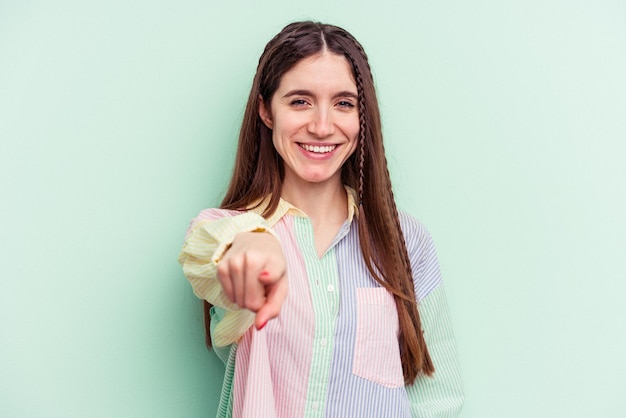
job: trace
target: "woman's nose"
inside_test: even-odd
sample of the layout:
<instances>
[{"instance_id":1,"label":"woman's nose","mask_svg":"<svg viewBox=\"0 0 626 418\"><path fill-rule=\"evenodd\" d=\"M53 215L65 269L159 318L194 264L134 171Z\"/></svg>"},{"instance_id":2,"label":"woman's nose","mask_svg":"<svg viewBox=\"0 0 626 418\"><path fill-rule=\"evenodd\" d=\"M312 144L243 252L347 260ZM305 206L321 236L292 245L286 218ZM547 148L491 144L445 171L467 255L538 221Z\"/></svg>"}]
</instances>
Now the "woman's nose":
<instances>
[{"instance_id":1,"label":"woman's nose","mask_svg":"<svg viewBox=\"0 0 626 418\"><path fill-rule=\"evenodd\" d=\"M332 115L330 111L324 108L319 108L312 112L311 119L308 125L308 132L320 138L328 137L333 134L335 129L334 124L332 119Z\"/></svg>"}]
</instances>

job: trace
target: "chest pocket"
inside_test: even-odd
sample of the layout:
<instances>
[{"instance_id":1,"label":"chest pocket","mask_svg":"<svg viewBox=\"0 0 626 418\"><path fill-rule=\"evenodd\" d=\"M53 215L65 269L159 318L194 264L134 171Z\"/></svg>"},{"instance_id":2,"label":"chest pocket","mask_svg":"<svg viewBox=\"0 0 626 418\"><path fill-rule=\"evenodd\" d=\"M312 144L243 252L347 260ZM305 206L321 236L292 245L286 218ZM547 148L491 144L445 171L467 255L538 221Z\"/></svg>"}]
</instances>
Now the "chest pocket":
<instances>
[{"instance_id":1,"label":"chest pocket","mask_svg":"<svg viewBox=\"0 0 626 418\"><path fill-rule=\"evenodd\" d=\"M404 380L400 358L398 339L399 327L396 305L393 297L385 288L356 288L356 303L357 317L356 338L353 365L353 374L386 387L393 388L404 386Z\"/></svg>"}]
</instances>

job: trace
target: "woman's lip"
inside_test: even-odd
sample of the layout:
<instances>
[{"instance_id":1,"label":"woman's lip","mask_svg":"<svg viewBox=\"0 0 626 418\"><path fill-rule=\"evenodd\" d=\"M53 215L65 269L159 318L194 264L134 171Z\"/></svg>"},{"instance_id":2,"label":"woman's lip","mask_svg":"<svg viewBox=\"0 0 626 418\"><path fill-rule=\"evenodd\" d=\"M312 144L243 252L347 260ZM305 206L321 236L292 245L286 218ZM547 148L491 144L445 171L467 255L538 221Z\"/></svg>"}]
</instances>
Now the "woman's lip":
<instances>
[{"instance_id":1,"label":"woman's lip","mask_svg":"<svg viewBox=\"0 0 626 418\"><path fill-rule=\"evenodd\" d=\"M340 148L340 144L326 144L322 145L318 144L314 144L296 143L297 147L304 157L311 160L315 160L322 161L334 158L333 157ZM332 149L326 152L317 152L308 150L303 146L312 147L316 146L321 147L331 147Z\"/></svg>"},{"instance_id":2,"label":"woman's lip","mask_svg":"<svg viewBox=\"0 0 626 418\"><path fill-rule=\"evenodd\" d=\"M335 150L338 146L338 144L312 144L298 143L298 146L308 152L316 154L326 154L330 153Z\"/></svg>"}]
</instances>

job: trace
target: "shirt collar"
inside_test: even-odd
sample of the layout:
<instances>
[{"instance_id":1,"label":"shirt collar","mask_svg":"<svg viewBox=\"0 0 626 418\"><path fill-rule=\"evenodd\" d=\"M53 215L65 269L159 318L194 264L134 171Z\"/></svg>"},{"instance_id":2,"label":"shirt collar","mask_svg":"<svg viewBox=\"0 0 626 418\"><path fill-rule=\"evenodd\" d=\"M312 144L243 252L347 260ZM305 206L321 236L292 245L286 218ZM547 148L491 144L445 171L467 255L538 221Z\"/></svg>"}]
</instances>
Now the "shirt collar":
<instances>
[{"instance_id":1,"label":"shirt collar","mask_svg":"<svg viewBox=\"0 0 626 418\"><path fill-rule=\"evenodd\" d=\"M292 204L281 198L280 199L278 205L274 213L267 218L266 219L270 226L274 226L283 216L288 215L303 217L308 217L304 212ZM348 186L344 185L347 196L348 204L348 216L347 220L350 224L355 216L358 216L358 207L356 203L356 194L355 190ZM258 205L256 202L250 207L250 211L261 215L270 203L270 196L264 198Z\"/></svg>"}]
</instances>

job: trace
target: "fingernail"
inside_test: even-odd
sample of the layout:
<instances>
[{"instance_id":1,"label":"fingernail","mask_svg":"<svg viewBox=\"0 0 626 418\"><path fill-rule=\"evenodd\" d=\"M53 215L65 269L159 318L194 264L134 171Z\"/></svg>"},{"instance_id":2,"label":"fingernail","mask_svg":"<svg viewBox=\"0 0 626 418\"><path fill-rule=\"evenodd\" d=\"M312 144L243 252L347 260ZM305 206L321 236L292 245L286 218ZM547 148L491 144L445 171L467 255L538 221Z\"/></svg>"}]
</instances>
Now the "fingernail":
<instances>
[{"instance_id":1,"label":"fingernail","mask_svg":"<svg viewBox=\"0 0 626 418\"><path fill-rule=\"evenodd\" d=\"M267 321L265 321L258 329L259 331L263 329L267 323Z\"/></svg>"},{"instance_id":2,"label":"fingernail","mask_svg":"<svg viewBox=\"0 0 626 418\"><path fill-rule=\"evenodd\" d=\"M265 277L266 277L270 274L269 273L268 271L262 271L260 274L260 276Z\"/></svg>"}]
</instances>

